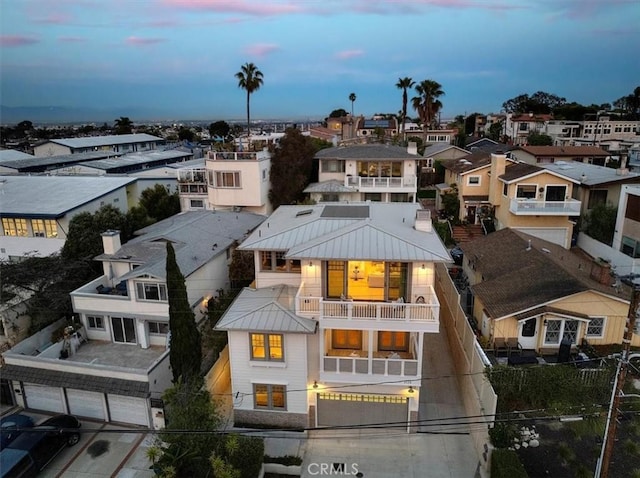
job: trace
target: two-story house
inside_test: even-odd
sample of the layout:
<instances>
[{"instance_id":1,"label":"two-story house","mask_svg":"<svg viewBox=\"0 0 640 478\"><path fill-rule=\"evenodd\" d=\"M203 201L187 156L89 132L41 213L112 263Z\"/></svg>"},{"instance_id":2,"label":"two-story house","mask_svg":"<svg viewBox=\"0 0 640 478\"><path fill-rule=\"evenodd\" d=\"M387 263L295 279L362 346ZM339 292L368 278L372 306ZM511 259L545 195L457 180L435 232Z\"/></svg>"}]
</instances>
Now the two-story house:
<instances>
[{"instance_id":1,"label":"two-story house","mask_svg":"<svg viewBox=\"0 0 640 478\"><path fill-rule=\"evenodd\" d=\"M383 144L363 144L328 148L319 151L315 157L319 162L319 182L310 184L304 191L316 202L358 201L399 202L412 202L416 201L417 185L417 163L420 158L414 145L408 148Z\"/></svg>"},{"instance_id":2,"label":"two-story house","mask_svg":"<svg viewBox=\"0 0 640 478\"><path fill-rule=\"evenodd\" d=\"M542 354L557 354L562 340L567 338L574 347L587 342L592 345L621 344L628 314L630 291L624 287L612 287L608 269L581 252L572 251L517 230L507 228L461 245L464 252L463 268L473 294L473 316L478 323L481 334L499 349L506 344L513 344L513 350L533 350ZM640 345L640 336L633 334L633 346Z\"/></svg>"},{"instance_id":3,"label":"two-story house","mask_svg":"<svg viewBox=\"0 0 640 478\"><path fill-rule=\"evenodd\" d=\"M552 114L516 113L508 113L505 122L505 135L510 139L512 144L517 145L527 145L528 137L531 133L543 133L547 123L553 119Z\"/></svg>"},{"instance_id":4,"label":"two-story house","mask_svg":"<svg viewBox=\"0 0 640 478\"><path fill-rule=\"evenodd\" d=\"M355 204L321 204L310 206L281 206L241 244L240 248L254 253L256 273L255 288L244 289L220 320L216 328L228 331L232 394L234 398L234 419L236 424L297 427L365 424L397 422L402 428L417 417L423 361L424 336L439 331L439 302L434 291L435 263L452 261L432 225L429 211L412 204L370 202Z\"/></svg>"},{"instance_id":5,"label":"two-story house","mask_svg":"<svg viewBox=\"0 0 640 478\"><path fill-rule=\"evenodd\" d=\"M94 213L103 206L108 204L126 213L137 199L135 178L123 177L82 177L9 175L0 177L0 215L2 226L0 233L0 260L16 260L27 255L46 256L60 251L64 244L71 219L77 214L84 212Z\"/></svg>"},{"instance_id":6,"label":"two-story house","mask_svg":"<svg viewBox=\"0 0 640 478\"><path fill-rule=\"evenodd\" d=\"M174 245L178 265L185 278L188 299L197 320L203 317L208 301L217 290L229 288L228 265L234 241L242 241L248 233L263 221L265 217L247 213L192 211L177 215L140 230L137 237L121 246L118 230L103 233L104 253L96 258L103 264L103 275L72 292L71 297L74 313L81 326L80 331L63 340L52 343L52 334L35 342L26 340L4 354L3 378L11 380L16 403L26 408L58 413L68 413L105 421L129 423L147 426L162 426L162 407L158 401L164 391L171 383L169 364L169 308L166 281L166 241Z\"/></svg>"},{"instance_id":7,"label":"two-story house","mask_svg":"<svg viewBox=\"0 0 640 478\"><path fill-rule=\"evenodd\" d=\"M597 146L521 146L513 149L509 154L513 159L531 164L544 164L553 163L557 161L572 161L605 166L611 154Z\"/></svg>"},{"instance_id":8,"label":"two-story house","mask_svg":"<svg viewBox=\"0 0 640 478\"><path fill-rule=\"evenodd\" d=\"M164 143L164 139L144 133L139 134L110 135L72 138L63 138L46 140L34 147L34 156L38 157L47 156L52 156L81 153L93 151L110 151L116 153L128 153L142 151L147 151L156 149L160 144Z\"/></svg>"}]
</instances>

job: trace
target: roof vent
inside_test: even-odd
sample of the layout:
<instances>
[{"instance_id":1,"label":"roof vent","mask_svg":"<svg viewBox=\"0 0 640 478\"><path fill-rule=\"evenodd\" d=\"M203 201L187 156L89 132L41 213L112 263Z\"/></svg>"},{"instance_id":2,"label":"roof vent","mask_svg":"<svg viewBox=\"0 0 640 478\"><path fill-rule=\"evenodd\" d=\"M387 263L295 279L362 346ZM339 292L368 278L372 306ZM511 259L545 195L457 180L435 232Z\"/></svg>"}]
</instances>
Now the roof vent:
<instances>
[{"instance_id":1,"label":"roof vent","mask_svg":"<svg viewBox=\"0 0 640 478\"><path fill-rule=\"evenodd\" d=\"M526 251L530 251L532 248L531 244L531 240L529 238L527 246Z\"/></svg>"}]
</instances>

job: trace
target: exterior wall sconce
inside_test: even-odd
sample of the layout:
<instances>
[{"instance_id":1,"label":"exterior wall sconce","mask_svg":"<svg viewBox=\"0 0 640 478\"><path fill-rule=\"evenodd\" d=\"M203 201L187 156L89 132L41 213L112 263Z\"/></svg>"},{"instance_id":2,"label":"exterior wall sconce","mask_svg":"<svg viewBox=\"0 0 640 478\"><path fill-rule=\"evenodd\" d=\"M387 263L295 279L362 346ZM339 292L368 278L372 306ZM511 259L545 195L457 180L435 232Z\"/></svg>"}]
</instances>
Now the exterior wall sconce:
<instances>
[{"instance_id":1,"label":"exterior wall sconce","mask_svg":"<svg viewBox=\"0 0 640 478\"><path fill-rule=\"evenodd\" d=\"M426 267L424 263L421 265L421 269L424 270L426 269Z\"/></svg>"},{"instance_id":2,"label":"exterior wall sconce","mask_svg":"<svg viewBox=\"0 0 640 478\"><path fill-rule=\"evenodd\" d=\"M414 390L411 384L408 390L408 393L411 394L415 393L414 392Z\"/></svg>"},{"instance_id":3,"label":"exterior wall sconce","mask_svg":"<svg viewBox=\"0 0 640 478\"><path fill-rule=\"evenodd\" d=\"M309 267L313 267L313 262L311 261L309 261Z\"/></svg>"},{"instance_id":4,"label":"exterior wall sconce","mask_svg":"<svg viewBox=\"0 0 640 478\"><path fill-rule=\"evenodd\" d=\"M318 385L317 381L314 380L313 387L315 389L319 388L318 387Z\"/></svg>"}]
</instances>

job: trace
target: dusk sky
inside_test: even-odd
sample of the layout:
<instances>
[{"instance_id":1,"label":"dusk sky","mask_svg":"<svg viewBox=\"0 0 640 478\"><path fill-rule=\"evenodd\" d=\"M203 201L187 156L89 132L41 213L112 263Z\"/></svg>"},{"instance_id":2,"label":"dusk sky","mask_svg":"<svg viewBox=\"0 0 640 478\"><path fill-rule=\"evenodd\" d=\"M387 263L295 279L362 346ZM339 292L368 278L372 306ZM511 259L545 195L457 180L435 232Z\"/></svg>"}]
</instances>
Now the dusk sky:
<instances>
[{"instance_id":1,"label":"dusk sky","mask_svg":"<svg viewBox=\"0 0 640 478\"><path fill-rule=\"evenodd\" d=\"M264 75L264 86L251 97L252 119L295 117L323 118L336 108L350 110L349 93L356 93L355 114L396 113L401 109L401 91L394 87L400 77L408 76L415 80L434 79L443 85L443 118L473 112L498 112L503 102L519 94L543 90L584 104L612 102L640 85L640 1L634 0L280 0L0 0L0 104L7 106L57 106L70 107L152 109L162 115L190 119L245 119L245 92L238 88L234 75L246 61L255 63Z\"/></svg>"}]
</instances>

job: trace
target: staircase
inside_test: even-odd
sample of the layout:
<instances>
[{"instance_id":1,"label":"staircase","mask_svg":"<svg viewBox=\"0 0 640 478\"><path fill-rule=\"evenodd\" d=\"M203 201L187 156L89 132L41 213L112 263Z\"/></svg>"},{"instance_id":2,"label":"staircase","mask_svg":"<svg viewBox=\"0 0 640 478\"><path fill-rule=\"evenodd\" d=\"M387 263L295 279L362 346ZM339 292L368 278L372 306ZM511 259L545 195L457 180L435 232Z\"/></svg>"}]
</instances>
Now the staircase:
<instances>
[{"instance_id":1,"label":"staircase","mask_svg":"<svg viewBox=\"0 0 640 478\"><path fill-rule=\"evenodd\" d=\"M473 240L474 238L483 236L484 232L481 225L461 225L457 226L453 226L453 238L456 244L463 244Z\"/></svg>"}]
</instances>

